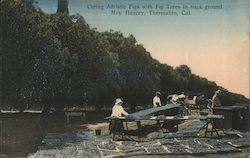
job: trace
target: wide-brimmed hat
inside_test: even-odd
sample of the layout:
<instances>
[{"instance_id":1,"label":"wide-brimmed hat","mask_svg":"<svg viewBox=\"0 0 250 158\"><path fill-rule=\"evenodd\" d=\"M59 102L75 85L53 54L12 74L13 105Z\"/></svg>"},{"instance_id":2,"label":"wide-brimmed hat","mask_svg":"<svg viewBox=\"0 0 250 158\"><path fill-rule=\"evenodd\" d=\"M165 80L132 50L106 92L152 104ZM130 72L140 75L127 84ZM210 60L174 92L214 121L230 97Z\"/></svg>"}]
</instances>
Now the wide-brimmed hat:
<instances>
[{"instance_id":1,"label":"wide-brimmed hat","mask_svg":"<svg viewBox=\"0 0 250 158\"><path fill-rule=\"evenodd\" d=\"M117 98L115 102L116 105L120 104L118 105L120 105L124 102L119 98Z\"/></svg>"},{"instance_id":2,"label":"wide-brimmed hat","mask_svg":"<svg viewBox=\"0 0 250 158\"><path fill-rule=\"evenodd\" d=\"M219 94L221 90L217 90L216 92L215 90L215 94Z\"/></svg>"},{"instance_id":3,"label":"wide-brimmed hat","mask_svg":"<svg viewBox=\"0 0 250 158\"><path fill-rule=\"evenodd\" d=\"M162 94L158 91L157 93L156 91L156 95L160 95Z\"/></svg>"}]
</instances>

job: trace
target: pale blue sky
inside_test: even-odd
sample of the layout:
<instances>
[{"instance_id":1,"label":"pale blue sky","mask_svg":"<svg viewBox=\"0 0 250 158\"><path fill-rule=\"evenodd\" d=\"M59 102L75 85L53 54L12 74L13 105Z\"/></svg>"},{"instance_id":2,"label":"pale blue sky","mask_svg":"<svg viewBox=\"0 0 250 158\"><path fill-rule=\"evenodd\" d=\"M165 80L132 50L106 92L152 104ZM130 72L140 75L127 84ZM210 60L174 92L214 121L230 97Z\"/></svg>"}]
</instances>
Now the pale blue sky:
<instances>
[{"instance_id":1,"label":"pale blue sky","mask_svg":"<svg viewBox=\"0 0 250 158\"><path fill-rule=\"evenodd\" d=\"M223 86L231 91L243 94L249 98L249 0L70 0L69 7L70 14L80 13L91 27L101 31L110 30L121 31L126 35L133 34L139 42L143 44L146 49L150 52L152 56L162 62L173 66L177 66L181 64L186 64L191 67L193 73L200 75L214 81ZM148 14L144 16L130 16L122 15L120 16L110 15L110 10L86 9L89 4L107 5L108 4L123 4L127 6L130 4L153 4L151 5L159 4L164 5L168 4L175 5L192 5L196 4L209 5L213 4L217 5L222 4L223 9L213 10L191 10L192 16L151 16ZM57 0L36 0L41 8L48 13L55 13L57 8Z\"/></svg>"}]
</instances>

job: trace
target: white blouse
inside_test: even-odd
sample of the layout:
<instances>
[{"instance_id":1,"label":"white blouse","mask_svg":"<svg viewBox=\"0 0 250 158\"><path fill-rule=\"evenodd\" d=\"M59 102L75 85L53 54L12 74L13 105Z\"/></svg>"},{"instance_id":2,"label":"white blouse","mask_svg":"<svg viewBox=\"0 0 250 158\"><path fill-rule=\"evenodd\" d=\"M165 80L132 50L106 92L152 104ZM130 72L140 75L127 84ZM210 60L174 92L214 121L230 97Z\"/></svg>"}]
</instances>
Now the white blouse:
<instances>
[{"instance_id":1,"label":"white blouse","mask_svg":"<svg viewBox=\"0 0 250 158\"><path fill-rule=\"evenodd\" d=\"M153 98L153 107L157 107L159 104L161 107L161 102L160 97L156 96ZM157 106L157 104L158 104L158 105Z\"/></svg>"},{"instance_id":2,"label":"white blouse","mask_svg":"<svg viewBox=\"0 0 250 158\"><path fill-rule=\"evenodd\" d=\"M127 116L128 114L123 108L121 105L114 105L112 109L112 113L111 116L117 117L121 117L123 115Z\"/></svg>"}]
</instances>

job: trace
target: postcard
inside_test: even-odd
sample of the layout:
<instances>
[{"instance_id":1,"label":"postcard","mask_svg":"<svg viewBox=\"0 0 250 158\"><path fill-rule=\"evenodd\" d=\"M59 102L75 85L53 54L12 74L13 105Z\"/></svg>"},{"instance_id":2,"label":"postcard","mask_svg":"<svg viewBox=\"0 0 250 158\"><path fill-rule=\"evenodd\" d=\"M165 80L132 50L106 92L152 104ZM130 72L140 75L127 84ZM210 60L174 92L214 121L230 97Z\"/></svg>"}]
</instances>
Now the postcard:
<instances>
[{"instance_id":1,"label":"postcard","mask_svg":"<svg viewBox=\"0 0 250 158\"><path fill-rule=\"evenodd\" d=\"M207 157L214 156L226 156L229 152L234 157L245 157L249 156L250 136L249 132L250 96L250 66L249 25L250 5L248 0L91 0L1 0L1 44L1 72L0 133L0 156L7 157L100 157L104 158L113 157L144 157L187 156L194 157L198 154L203 154Z\"/></svg>"}]
</instances>

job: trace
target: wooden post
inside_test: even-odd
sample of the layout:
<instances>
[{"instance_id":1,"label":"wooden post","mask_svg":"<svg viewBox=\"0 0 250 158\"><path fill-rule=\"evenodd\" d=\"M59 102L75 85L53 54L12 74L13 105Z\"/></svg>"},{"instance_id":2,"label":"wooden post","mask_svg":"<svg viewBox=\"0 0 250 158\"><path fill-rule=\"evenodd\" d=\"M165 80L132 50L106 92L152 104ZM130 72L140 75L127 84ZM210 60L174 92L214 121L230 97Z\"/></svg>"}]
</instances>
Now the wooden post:
<instances>
[{"instance_id":1,"label":"wooden post","mask_svg":"<svg viewBox=\"0 0 250 158\"><path fill-rule=\"evenodd\" d=\"M67 112L66 116L67 114L67 123L69 123L69 116Z\"/></svg>"},{"instance_id":2,"label":"wooden post","mask_svg":"<svg viewBox=\"0 0 250 158\"><path fill-rule=\"evenodd\" d=\"M86 116L85 112L82 112L82 119L85 123L86 119Z\"/></svg>"}]
</instances>

